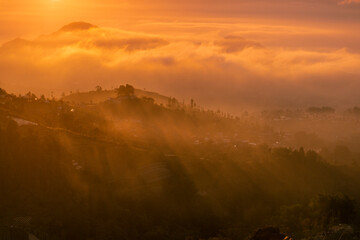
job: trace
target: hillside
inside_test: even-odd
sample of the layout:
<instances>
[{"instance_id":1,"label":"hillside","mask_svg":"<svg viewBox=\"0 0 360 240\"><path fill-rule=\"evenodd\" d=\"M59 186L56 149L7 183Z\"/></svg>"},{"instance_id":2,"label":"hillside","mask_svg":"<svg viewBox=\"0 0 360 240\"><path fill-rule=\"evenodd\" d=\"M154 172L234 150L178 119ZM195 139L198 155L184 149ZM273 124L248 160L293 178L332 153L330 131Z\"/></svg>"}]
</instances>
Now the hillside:
<instances>
[{"instance_id":1,"label":"hillside","mask_svg":"<svg viewBox=\"0 0 360 240\"><path fill-rule=\"evenodd\" d=\"M112 98L115 98L117 94L115 90L100 90L102 91L97 91L83 92L73 93L63 97L62 99L65 101L69 101L70 102L79 104L80 103L98 103L103 102ZM161 104L165 105L168 104L170 98L157 93L143 90L139 89L135 89L135 96L139 98L141 98L145 97L154 99L154 100L157 104Z\"/></svg>"},{"instance_id":2,"label":"hillside","mask_svg":"<svg viewBox=\"0 0 360 240\"><path fill-rule=\"evenodd\" d=\"M360 183L360 168L355 166L337 166L329 163L317 153L311 150L283 148L254 143L257 137L272 133L259 124L255 124L208 110L204 111L191 106L176 104L166 106L156 104L148 99L131 96L121 96L97 103L93 100L113 93L108 91L84 93L72 96L83 97L94 104L68 103L63 100L38 98L30 93L20 98L0 90L0 164L0 187L2 197L0 201L1 212L0 223L5 226L13 224L14 219L26 216L32 219L27 228L35 235L47 239L211 239L243 239L252 234L258 229L270 225L280 227L282 232L297 239L311 237L326 231L339 224L345 224L355 232L359 223L358 204L360 197L357 187Z\"/></svg>"}]
</instances>

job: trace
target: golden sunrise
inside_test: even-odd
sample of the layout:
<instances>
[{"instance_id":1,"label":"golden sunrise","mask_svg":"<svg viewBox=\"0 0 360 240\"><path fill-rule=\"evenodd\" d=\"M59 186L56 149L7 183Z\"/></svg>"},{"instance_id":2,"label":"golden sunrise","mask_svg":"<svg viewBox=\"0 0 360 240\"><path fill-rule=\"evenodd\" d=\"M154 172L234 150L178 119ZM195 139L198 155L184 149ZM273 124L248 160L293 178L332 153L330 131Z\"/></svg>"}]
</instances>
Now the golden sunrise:
<instances>
[{"instance_id":1,"label":"golden sunrise","mask_svg":"<svg viewBox=\"0 0 360 240\"><path fill-rule=\"evenodd\" d=\"M276 240L354 240L360 237L360 96L360 0L182 0L85 0L0 0L0 240Z\"/></svg>"}]
</instances>

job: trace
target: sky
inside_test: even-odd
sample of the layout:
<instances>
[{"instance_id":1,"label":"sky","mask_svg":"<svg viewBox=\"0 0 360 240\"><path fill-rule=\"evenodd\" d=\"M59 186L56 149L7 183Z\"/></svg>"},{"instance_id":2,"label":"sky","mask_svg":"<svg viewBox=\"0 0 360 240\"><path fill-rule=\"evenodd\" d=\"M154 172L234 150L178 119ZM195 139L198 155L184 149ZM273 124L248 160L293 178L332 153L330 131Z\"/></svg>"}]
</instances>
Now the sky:
<instances>
[{"instance_id":1,"label":"sky","mask_svg":"<svg viewBox=\"0 0 360 240\"><path fill-rule=\"evenodd\" d=\"M109 89L125 83L186 100L193 98L205 107L220 108L234 112L246 106L266 107L299 107L313 105L328 105L348 107L360 105L360 98L356 91L360 86L360 0L225 0L221 1L213 0L136 0L126 1L104 0L0 0L0 77L0 86L11 92L22 93L29 91L48 94L93 89L97 84ZM87 22L98 27L82 29L60 30L64 25L78 21Z\"/></svg>"}]
</instances>

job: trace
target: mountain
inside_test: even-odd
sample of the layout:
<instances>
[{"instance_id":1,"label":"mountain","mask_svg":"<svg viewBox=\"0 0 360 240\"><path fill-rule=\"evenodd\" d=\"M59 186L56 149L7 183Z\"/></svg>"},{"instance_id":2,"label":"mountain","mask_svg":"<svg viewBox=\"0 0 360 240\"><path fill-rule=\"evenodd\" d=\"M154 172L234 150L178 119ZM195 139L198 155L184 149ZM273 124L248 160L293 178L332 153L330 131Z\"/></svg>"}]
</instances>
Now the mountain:
<instances>
[{"instance_id":1,"label":"mountain","mask_svg":"<svg viewBox=\"0 0 360 240\"><path fill-rule=\"evenodd\" d=\"M98 28L99 27L92 24L84 22L73 22L71 23L66 25L62 27L59 31L62 32L67 32L82 31L91 29L96 28Z\"/></svg>"},{"instance_id":2,"label":"mountain","mask_svg":"<svg viewBox=\"0 0 360 240\"><path fill-rule=\"evenodd\" d=\"M65 41L61 40L62 34L71 33L75 35L80 32L98 28L98 27L89 23L83 22L73 22L62 27L57 31L51 34L47 35L43 35L33 40L28 40L21 38L16 38L7 42L0 46L0 50L6 53L13 54L14 52L18 52L23 51L24 47L37 48L42 48L44 49L49 47L54 48L62 47L68 44L74 43L76 41Z\"/></svg>"},{"instance_id":3,"label":"mountain","mask_svg":"<svg viewBox=\"0 0 360 240\"><path fill-rule=\"evenodd\" d=\"M27 46L31 46L32 44L32 42L21 38L16 38L12 40L3 44L4 45L0 46L0 50L4 51L8 50L12 51L11 50L22 48Z\"/></svg>"}]
</instances>

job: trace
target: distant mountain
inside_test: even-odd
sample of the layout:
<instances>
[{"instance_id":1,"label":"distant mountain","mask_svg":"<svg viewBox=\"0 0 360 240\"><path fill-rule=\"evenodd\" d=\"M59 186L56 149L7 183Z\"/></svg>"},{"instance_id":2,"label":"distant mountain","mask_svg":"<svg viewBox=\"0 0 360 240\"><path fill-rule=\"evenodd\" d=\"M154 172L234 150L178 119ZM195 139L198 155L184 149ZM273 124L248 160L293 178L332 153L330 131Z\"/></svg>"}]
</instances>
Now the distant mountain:
<instances>
[{"instance_id":1,"label":"distant mountain","mask_svg":"<svg viewBox=\"0 0 360 240\"><path fill-rule=\"evenodd\" d=\"M104 38L101 32L106 30L90 23L82 22L72 22L72 23L65 25L58 30L49 34L42 35L32 40L28 40L21 38L17 38L3 44L2 47L0 44L0 50L22 51L26 47L30 47L30 50L38 51L40 49L47 49L51 48L57 50L61 50L61 48L75 45L81 48L81 46L85 48L94 47L104 50L124 49L124 50L129 52L141 50L148 50L167 45L169 43L164 39L156 37L145 36L140 36L134 37L133 35L125 34L117 34L116 32L112 32L111 37L108 36ZM87 37L83 37L83 33L87 33ZM43 57L43 54L38 57ZM20 55L24 53L19 53Z\"/></svg>"},{"instance_id":2,"label":"distant mountain","mask_svg":"<svg viewBox=\"0 0 360 240\"><path fill-rule=\"evenodd\" d=\"M21 38L16 38L10 41L5 43L1 46L0 47L1 50L7 50L18 49L23 47L32 45L32 42Z\"/></svg>"},{"instance_id":3,"label":"distant mountain","mask_svg":"<svg viewBox=\"0 0 360 240\"><path fill-rule=\"evenodd\" d=\"M62 27L58 31L51 33L53 34L39 36L39 37L33 40L28 40L21 38L16 38L10 41L4 43L0 48L2 50L17 50L27 46L46 47L52 46L53 47L60 47L67 44L72 43L71 41L63 42L55 38L64 33L73 33L90 30L91 29L96 29L100 27L89 23L83 22L73 22Z\"/></svg>"},{"instance_id":4,"label":"distant mountain","mask_svg":"<svg viewBox=\"0 0 360 240\"><path fill-rule=\"evenodd\" d=\"M66 32L81 31L88 30L93 28L97 28L99 27L92 24L84 22L73 22L71 23L66 25L62 27L59 31L62 32Z\"/></svg>"}]
</instances>

